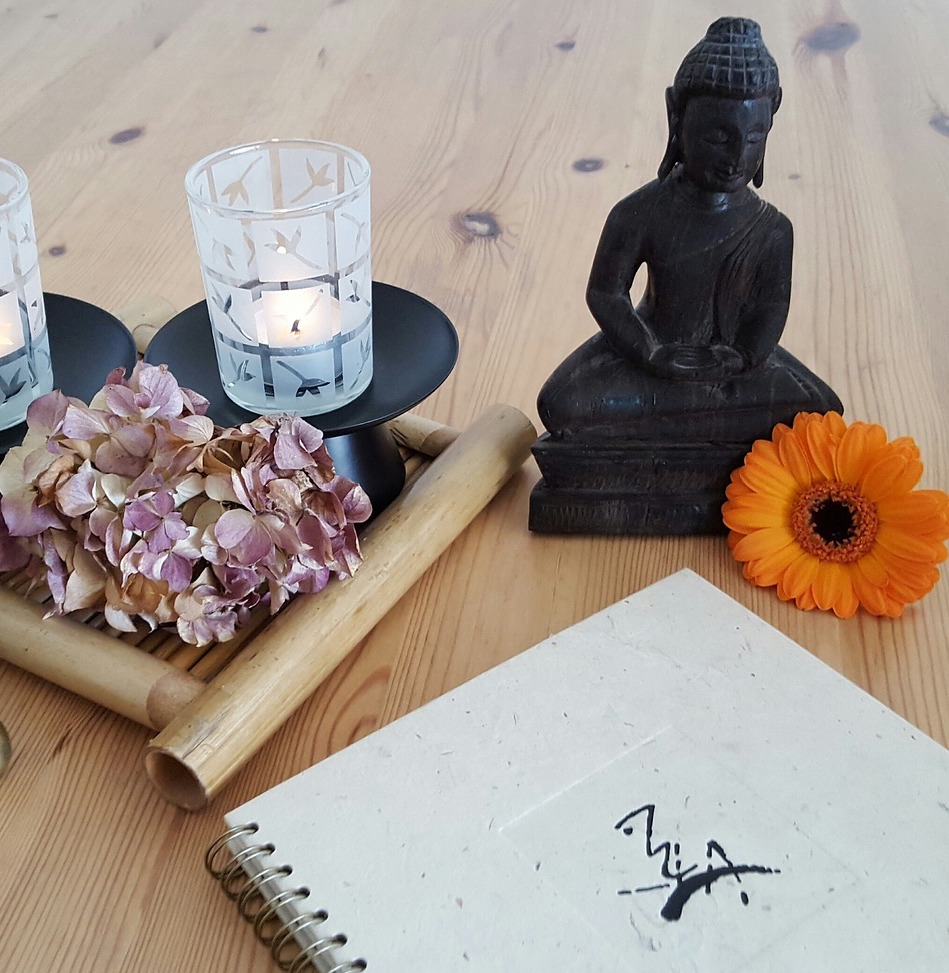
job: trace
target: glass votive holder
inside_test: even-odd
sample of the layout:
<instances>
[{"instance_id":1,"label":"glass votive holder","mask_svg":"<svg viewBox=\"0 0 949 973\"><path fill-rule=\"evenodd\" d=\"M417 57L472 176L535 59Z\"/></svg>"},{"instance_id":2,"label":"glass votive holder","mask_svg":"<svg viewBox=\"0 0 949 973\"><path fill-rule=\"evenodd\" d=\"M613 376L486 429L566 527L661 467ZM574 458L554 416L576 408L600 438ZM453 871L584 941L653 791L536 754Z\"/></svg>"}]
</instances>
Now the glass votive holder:
<instances>
[{"instance_id":1,"label":"glass votive holder","mask_svg":"<svg viewBox=\"0 0 949 973\"><path fill-rule=\"evenodd\" d=\"M369 163L357 150L329 142L308 140L271 140L224 149L201 160L188 171L185 181L222 385L233 402L255 413L293 412L311 416L341 408L365 391L372 377L372 339Z\"/></svg>"},{"instance_id":2,"label":"glass votive holder","mask_svg":"<svg viewBox=\"0 0 949 973\"><path fill-rule=\"evenodd\" d=\"M27 175L15 163L0 158L0 429L6 429L23 421L29 406L35 397L52 391L53 378L36 242Z\"/></svg>"}]
</instances>

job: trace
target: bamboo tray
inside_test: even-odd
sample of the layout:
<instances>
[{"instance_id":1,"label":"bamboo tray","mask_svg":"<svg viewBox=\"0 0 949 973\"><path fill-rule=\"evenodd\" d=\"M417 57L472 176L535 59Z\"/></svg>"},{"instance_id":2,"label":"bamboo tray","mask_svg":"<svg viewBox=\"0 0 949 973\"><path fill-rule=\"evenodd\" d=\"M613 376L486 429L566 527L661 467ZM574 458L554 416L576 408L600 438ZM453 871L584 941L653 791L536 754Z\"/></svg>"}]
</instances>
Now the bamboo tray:
<instances>
[{"instance_id":1,"label":"bamboo tray","mask_svg":"<svg viewBox=\"0 0 949 973\"><path fill-rule=\"evenodd\" d=\"M360 535L364 564L352 579L332 582L319 596L297 596L273 617L264 608L231 640L199 648L182 642L173 631L118 633L108 627L99 612L43 620L50 595L39 588L27 594L28 582L21 572L0 576L0 658L159 732L146 749L145 764L149 779L167 800L189 810L201 809L263 745L431 565L525 461L537 433L529 420L515 408L496 404L461 432L409 413L388 424L403 451L407 477L403 492Z\"/></svg>"}]
</instances>

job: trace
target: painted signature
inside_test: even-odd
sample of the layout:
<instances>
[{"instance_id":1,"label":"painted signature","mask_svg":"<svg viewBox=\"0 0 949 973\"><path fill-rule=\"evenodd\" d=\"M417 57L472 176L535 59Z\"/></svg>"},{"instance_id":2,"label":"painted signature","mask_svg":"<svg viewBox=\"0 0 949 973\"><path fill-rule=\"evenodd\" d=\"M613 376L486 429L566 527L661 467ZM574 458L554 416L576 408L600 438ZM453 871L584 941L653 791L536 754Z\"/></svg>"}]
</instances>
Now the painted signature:
<instances>
[{"instance_id":1,"label":"painted signature","mask_svg":"<svg viewBox=\"0 0 949 973\"><path fill-rule=\"evenodd\" d=\"M690 897L701 889L710 894L712 885L720 879L731 876L741 883L741 876L747 874L780 874L779 869L749 864L736 864L730 860L719 842L712 840L706 842L707 866L701 871L697 862L683 869L679 843L666 840L653 846L653 832L656 809L654 804L645 804L621 818L613 827L628 837L636 833L639 827L644 836L645 853L648 858L660 856L660 875L665 881L653 885L617 890L620 895L647 892L665 888L672 888L659 914L668 921L677 921ZM741 902L748 904L747 892L741 890ZM675 856L672 870L669 866ZM642 815L645 820L637 821Z\"/></svg>"}]
</instances>

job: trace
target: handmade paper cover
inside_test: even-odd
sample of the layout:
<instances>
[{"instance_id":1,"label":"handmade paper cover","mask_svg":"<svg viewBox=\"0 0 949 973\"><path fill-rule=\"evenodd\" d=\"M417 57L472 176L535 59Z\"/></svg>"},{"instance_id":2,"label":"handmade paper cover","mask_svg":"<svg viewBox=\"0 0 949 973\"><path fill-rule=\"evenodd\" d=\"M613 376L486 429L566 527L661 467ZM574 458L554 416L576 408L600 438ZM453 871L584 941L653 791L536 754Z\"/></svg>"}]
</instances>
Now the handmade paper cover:
<instances>
[{"instance_id":1,"label":"handmade paper cover","mask_svg":"<svg viewBox=\"0 0 949 973\"><path fill-rule=\"evenodd\" d=\"M356 743L227 815L229 826L255 822L259 830L231 844L269 842L276 848L270 857L252 859L248 871L290 863L283 887L307 886L312 895L294 908L329 912L318 934L343 933L349 940L332 961L361 958L369 971L646 971L942 970L949 954L949 752L694 573L684 570L614 605Z\"/></svg>"}]
</instances>

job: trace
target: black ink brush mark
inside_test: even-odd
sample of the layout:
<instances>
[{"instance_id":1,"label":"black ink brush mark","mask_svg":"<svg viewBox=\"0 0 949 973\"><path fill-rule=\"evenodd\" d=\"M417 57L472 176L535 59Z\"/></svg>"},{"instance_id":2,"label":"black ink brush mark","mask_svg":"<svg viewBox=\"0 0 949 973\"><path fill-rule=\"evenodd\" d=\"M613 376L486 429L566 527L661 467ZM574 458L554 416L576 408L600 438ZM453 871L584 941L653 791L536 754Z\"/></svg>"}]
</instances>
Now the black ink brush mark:
<instances>
[{"instance_id":1,"label":"black ink brush mark","mask_svg":"<svg viewBox=\"0 0 949 973\"><path fill-rule=\"evenodd\" d=\"M676 921L681 917L682 911L689 898L703 887L710 893L712 883L723 877L752 873L771 874L779 873L781 870L755 865L737 865L714 869L710 867L704 872L678 882L675 888L669 896L660 912L661 917L669 921ZM747 904L748 899L747 894L742 892L742 903Z\"/></svg>"},{"instance_id":2,"label":"black ink brush mark","mask_svg":"<svg viewBox=\"0 0 949 973\"><path fill-rule=\"evenodd\" d=\"M712 884L722 878L732 876L740 883L742 874L780 874L780 870L758 865L734 864L728 857L722 845L713 839L706 842L706 857L710 860L704 871L698 871L698 863L682 869L679 843L672 844L669 840L653 846L653 833L655 814L655 804L646 804L629 813L614 825L614 830L621 830L627 836L633 835L635 829L630 822L645 812L645 854L650 858L662 854L660 869L661 877L674 881L675 885L660 912L661 917L669 921L677 921L681 916L685 905L694 894L703 888L710 895ZM639 887L632 891L639 893L670 887L671 882L664 882L659 884ZM713 855L717 855L724 864L715 868L711 862ZM740 895L743 904L748 905L748 894L743 890ZM676 857L674 871L670 871L669 864L674 853ZM631 890L622 889L617 894L630 894Z\"/></svg>"}]
</instances>

